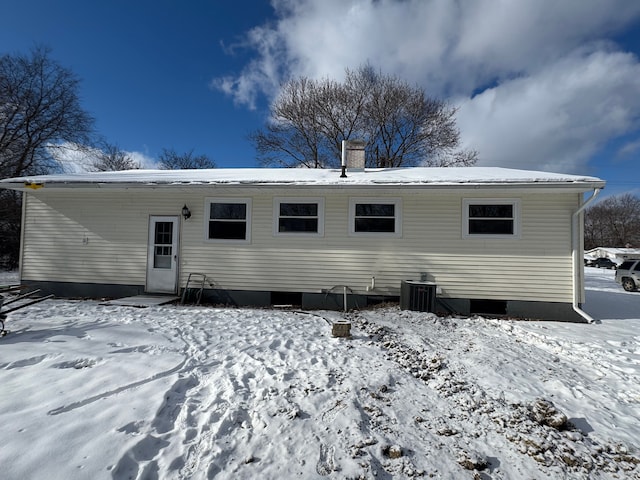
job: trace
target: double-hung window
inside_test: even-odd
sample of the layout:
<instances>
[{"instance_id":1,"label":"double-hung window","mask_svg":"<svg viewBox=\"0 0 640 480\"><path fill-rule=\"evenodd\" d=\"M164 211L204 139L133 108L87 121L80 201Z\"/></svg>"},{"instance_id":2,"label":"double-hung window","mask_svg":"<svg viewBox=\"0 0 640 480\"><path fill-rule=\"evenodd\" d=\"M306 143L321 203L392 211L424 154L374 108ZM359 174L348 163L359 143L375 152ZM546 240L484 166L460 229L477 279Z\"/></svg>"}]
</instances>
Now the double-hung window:
<instances>
[{"instance_id":1,"label":"double-hung window","mask_svg":"<svg viewBox=\"0 0 640 480\"><path fill-rule=\"evenodd\" d=\"M211 241L232 242L240 242L249 243L251 238L251 199L231 199L209 198L206 202L207 219L205 229L206 239Z\"/></svg>"},{"instance_id":2,"label":"double-hung window","mask_svg":"<svg viewBox=\"0 0 640 480\"><path fill-rule=\"evenodd\" d=\"M465 199L463 207L463 216L464 220L463 229L463 235L466 237L514 238L519 237L519 201L516 199Z\"/></svg>"},{"instance_id":3,"label":"double-hung window","mask_svg":"<svg viewBox=\"0 0 640 480\"><path fill-rule=\"evenodd\" d=\"M401 237L401 200L397 198L350 198L349 210L350 234L357 235L392 236Z\"/></svg>"},{"instance_id":4,"label":"double-hung window","mask_svg":"<svg viewBox=\"0 0 640 480\"><path fill-rule=\"evenodd\" d=\"M324 198L288 198L282 197L274 199L274 235L296 235L323 236L324 232Z\"/></svg>"}]
</instances>

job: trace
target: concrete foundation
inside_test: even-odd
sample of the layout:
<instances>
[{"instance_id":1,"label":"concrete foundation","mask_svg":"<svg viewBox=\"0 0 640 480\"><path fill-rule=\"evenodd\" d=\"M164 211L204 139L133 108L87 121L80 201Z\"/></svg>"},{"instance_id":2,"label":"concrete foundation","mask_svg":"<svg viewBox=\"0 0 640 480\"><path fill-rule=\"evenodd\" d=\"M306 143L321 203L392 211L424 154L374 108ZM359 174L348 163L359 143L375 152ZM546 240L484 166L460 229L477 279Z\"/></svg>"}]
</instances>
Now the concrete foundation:
<instances>
[{"instance_id":1,"label":"concrete foundation","mask_svg":"<svg viewBox=\"0 0 640 480\"><path fill-rule=\"evenodd\" d=\"M575 312L570 303L559 303L506 300L474 300L458 298L437 298L435 304L435 312L440 314L483 315L490 317L501 317L585 323L585 319ZM274 300L290 300L293 307L311 310L344 310L344 297L342 293L273 292L267 291L250 291L211 289L204 289L201 303L232 306L269 307L274 305ZM85 283L32 281L26 280L20 283L32 289L40 289L40 295L52 295L62 298L118 298L146 294L144 285L128 285ZM398 302L399 296L364 295L348 294L346 310L365 308L383 302Z\"/></svg>"}]
</instances>

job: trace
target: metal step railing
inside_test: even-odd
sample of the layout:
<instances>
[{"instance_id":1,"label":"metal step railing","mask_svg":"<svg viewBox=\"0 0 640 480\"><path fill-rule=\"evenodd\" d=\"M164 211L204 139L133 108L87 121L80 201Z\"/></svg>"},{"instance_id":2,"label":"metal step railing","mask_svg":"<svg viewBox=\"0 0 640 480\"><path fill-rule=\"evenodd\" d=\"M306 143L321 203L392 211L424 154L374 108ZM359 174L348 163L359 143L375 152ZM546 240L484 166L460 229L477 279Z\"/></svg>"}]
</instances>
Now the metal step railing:
<instances>
[{"instance_id":1,"label":"metal step railing","mask_svg":"<svg viewBox=\"0 0 640 480\"><path fill-rule=\"evenodd\" d=\"M204 289L206 283L212 284L208 280L206 274L193 272L195 273L189 273L185 287L183 290L180 304L184 305L191 297L195 297L193 303L198 306L201 302Z\"/></svg>"}]
</instances>

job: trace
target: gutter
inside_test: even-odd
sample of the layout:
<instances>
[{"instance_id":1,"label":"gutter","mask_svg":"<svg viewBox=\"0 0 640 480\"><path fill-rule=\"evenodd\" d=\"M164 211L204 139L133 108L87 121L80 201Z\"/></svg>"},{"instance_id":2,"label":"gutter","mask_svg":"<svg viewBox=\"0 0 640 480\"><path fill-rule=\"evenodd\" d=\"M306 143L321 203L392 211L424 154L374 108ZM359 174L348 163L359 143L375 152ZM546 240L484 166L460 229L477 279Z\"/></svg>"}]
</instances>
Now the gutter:
<instances>
[{"instance_id":1,"label":"gutter","mask_svg":"<svg viewBox=\"0 0 640 480\"><path fill-rule=\"evenodd\" d=\"M580 215L593 200L597 197L602 188L594 188L592 196L583 203L572 215L572 231L571 235L572 245L572 259L573 281L573 310L589 323L598 323L591 316L581 309L579 299L582 292L584 281L580 282L580 268L584 269L582 260L580 257L581 252L580 243L580 236L579 223Z\"/></svg>"},{"instance_id":2,"label":"gutter","mask_svg":"<svg viewBox=\"0 0 640 480\"><path fill-rule=\"evenodd\" d=\"M576 189L576 193L581 192L586 188L601 188L602 182L556 182L550 181L520 182L405 182L389 182L375 181L363 183L357 182L343 182L289 181L260 182L246 181L213 181L209 182L197 181L146 181L142 182L97 180L93 181L65 181L53 180L31 181L23 179L0 180L0 187L13 190L27 192L43 189L73 189L77 188L90 189L147 189L170 188L175 189L240 187L245 188L276 188L303 189L313 188L322 189L396 189L400 187L409 191L438 190L487 190L498 189L502 190L515 189L537 190L543 188L554 188L566 190Z\"/></svg>"}]
</instances>

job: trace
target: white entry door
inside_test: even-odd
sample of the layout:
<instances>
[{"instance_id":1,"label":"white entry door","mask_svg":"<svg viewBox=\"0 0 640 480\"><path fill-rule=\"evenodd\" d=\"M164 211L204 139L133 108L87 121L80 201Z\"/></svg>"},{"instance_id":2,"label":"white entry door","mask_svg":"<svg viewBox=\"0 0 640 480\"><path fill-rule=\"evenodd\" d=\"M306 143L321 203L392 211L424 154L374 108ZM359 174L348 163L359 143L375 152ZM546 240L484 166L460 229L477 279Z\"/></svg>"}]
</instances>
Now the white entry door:
<instances>
[{"instance_id":1,"label":"white entry door","mask_svg":"<svg viewBox=\"0 0 640 480\"><path fill-rule=\"evenodd\" d=\"M179 240L179 216L151 216L149 226L146 291L150 293L177 293L178 266Z\"/></svg>"}]
</instances>

